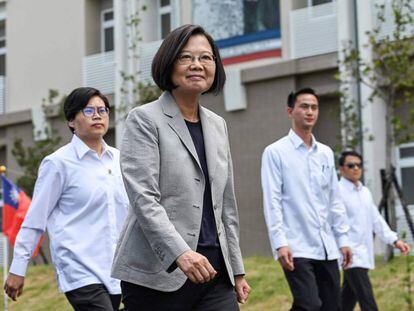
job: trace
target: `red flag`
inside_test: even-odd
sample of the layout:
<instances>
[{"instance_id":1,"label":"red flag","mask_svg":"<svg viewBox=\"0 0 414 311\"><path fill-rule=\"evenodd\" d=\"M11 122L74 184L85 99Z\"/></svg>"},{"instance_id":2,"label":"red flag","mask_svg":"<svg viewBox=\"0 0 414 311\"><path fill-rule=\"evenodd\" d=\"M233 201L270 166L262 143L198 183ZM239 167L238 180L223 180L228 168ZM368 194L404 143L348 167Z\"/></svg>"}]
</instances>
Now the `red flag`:
<instances>
[{"instance_id":1,"label":"red flag","mask_svg":"<svg viewBox=\"0 0 414 311\"><path fill-rule=\"evenodd\" d=\"M11 245L14 246L17 235L20 229L25 217L31 203L31 199L21 190L12 182L2 175L3 187L3 198L4 202L3 209L3 231L4 235L8 237ZM39 242L32 256L36 257L44 238L42 237Z\"/></svg>"}]
</instances>

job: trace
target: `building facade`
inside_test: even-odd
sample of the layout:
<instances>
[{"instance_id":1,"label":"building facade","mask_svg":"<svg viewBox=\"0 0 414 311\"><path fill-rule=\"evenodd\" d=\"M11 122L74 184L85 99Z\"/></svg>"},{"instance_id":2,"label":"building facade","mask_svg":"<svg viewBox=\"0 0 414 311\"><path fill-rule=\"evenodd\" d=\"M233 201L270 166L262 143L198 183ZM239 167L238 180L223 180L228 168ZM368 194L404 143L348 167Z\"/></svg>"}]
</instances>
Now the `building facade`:
<instances>
[{"instance_id":1,"label":"building facade","mask_svg":"<svg viewBox=\"0 0 414 311\"><path fill-rule=\"evenodd\" d=\"M286 98L291 91L306 86L315 88L320 95L320 117L315 130L316 139L333 147L341 143L339 83L334 77L338 72L338 62L343 43L358 38L361 49L364 43L364 33L376 24L374 1L356 0L257 0L107 0L35 1L15 0L0 2L0 164L7 165L9 177L14 180L22 173L12 154L13 143L16 138L23 138L26 145L33 144L35 134L49 127L57 129L64 143L68 142L71 135L64 122L53 111L46 117L43 112L42 104L50 89L57 90L62 97L77 86L94 86L108 96L113 106L118 107L131 98L133 85L125 81L122 75L135 75L139 81L152 84L150 69L152 58L165 35L178 26L188 23L200 24L212 35L220 48L228 79L224 91L217 96L207 95L201 103L227 120L235 171L235 183L241 222L241 242L244 255L271 255L263 214L260 175L261 154L265 146L285 135L291 126L286 113ZM376 134L374 140L364 139L363 151L366 162L365 180L378 202L381 197L379 170L385 166L385 107L380 103L363 105L361 112L363 126ZM414 199L408 190L414 183L414 144L408 144L395 149L398 165L397 172L410 204L414 204ZM122 133L122 119L111 114L112 125L106 139L111 145L116 145ZM359 85L358 99L366 103L370 91ZM399 209L399 229L407 226Z\"/></svg>"}]
</instances>

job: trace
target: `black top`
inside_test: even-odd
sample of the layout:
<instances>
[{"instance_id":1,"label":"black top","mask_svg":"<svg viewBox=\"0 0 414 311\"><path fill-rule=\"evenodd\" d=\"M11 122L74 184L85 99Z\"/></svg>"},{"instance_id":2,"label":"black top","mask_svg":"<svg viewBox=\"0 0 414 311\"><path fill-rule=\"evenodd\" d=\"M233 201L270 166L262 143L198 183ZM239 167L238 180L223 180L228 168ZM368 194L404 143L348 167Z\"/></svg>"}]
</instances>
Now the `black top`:
<instances>
[{"instance_id":1,"label":"black top","mask_svg":"<svg viewBox=\"0 0 414 311\"><path fill-rule=\"evenodd\" d=\"M215 219L213 209L211 189L205 151L204 140L201 122L202 121L194 122L185 121L191 135L198 157L205 179L205 186L203 199L202 220L197 250L209 259L210 262L216 270L220 268L220 257L218 236L217 232ZM217 249L217 252L212 252L207 249Z\"/></svg>"}]
</instances>

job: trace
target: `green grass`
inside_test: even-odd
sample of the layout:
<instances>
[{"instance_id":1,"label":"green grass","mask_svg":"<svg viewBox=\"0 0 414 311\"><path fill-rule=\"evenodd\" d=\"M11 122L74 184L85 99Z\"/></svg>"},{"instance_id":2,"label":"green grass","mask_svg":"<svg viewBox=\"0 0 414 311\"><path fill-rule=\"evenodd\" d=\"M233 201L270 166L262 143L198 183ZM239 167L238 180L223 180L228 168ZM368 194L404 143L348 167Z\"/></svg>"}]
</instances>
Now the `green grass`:
<instances>
[{"instance_id":1,"label":"green grass","mask_svg":"<svg viewBox=\"0 0 414 311\"><path fill-rule=\"evenodd\" d=\"M252 292L246 305L241 306L241 311L284 310L289 310L292 299L282 271L278 263L270 258L255 257L245 259L247 279L252 288ZM35 311L58 311L72 310L66 300L64 295L58 292L52 267L48 266L31 266L28 271L23 295L18 300L18 302L9 301L9 311L24 311L28 310ZM391 311L399 311L408 310L403 279L407 277L406 268L406 260L402 257L396 257L393 261L387 264L377 261L377 269L370 272L375 294L380 310ZM3 303L3 295L0 296L0 310L2 309ZM412 271L410 280L414 280L414 274Z\"/></svg>"},{"instance_id":2,"label":"green grass","mask_svg":"<svg viewBox=\"0 0 414 311\"><path fill-rule=\"evenodd\" d=\"M241 307L242 311L271 310L289 310L292 300L290 292L282 270L279 264L270 258L253 257L245 259L245 266L247 274L247 279L252 289L249 302ZM407 305L407 293L403 279L407 278L406 267L406 257L397 256L390 263L384 264L379 257L377 260L376 269L370 272L370 276L379 310L392 311L401 311L410 310ZM411 283L414 283L414 273L411 271ZM414 299L413 292L410 297ZM409 257L411 262L413 258ZM412 267L414 263L411 263Z\"/></svg>"},{"instance_id":3,"label":"green grass","mask_svg":"<svg viewBox=\"0 0 414 311\"><path fill-rule=\"evenodd\" d=\"M43 265L41 266L31 266L29 267L22 296L18 298L17 302L13 301L9 299L8 305L10 311L48 311L46 310L55 311L68 311L73 310L67 301L65 295L59 292L57 288L57 284L52 266ZM0 298L0 310L3 310L4 300L4 295L2 294Z\"/></svg>"}]
</instances>

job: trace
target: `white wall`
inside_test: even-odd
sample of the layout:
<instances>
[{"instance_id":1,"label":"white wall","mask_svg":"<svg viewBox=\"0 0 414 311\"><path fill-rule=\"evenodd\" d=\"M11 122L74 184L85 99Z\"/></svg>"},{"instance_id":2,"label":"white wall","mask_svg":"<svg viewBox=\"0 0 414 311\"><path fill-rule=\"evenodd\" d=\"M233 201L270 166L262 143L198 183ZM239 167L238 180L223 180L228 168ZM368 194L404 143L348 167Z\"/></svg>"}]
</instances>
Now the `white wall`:
<instances>
[{"instance_id":1,"label":"white wall","mask_svg":"<svg viewBox=\"0 0 414 311\"><path fill-rule=\"evenodd\" d=\"M22 0L7 1L7 84L8 90L6 104L7 112L16 111L27 109L34 105L40 104L42 99L46 97L49 89L57 89L62 94L66 94L72 89L81 85L82 59L84 55L85 33L84 0L57 1L53 0L32 1Z\"/></svg>"}]
</instances>

